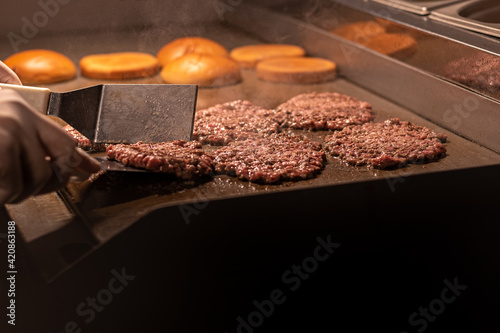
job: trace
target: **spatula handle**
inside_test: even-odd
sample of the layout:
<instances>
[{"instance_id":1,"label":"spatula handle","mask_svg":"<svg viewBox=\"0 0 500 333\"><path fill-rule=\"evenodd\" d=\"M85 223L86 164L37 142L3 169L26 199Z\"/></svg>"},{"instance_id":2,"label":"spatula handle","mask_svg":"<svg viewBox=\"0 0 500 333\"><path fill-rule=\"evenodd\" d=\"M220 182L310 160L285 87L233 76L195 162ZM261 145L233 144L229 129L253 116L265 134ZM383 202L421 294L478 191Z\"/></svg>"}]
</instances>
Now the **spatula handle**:
<instances>
[{"instance_id":1,"label":"spatula handle","mask_svg":"<svg viewBox=\"0 0 500 333\"><path fill-rule=\"evenodd\" d=\"M50 95L51 91L47 88L34 87L17 85L5 84L0 84L0 89L11 89L16 91L32 106L38 111L46 115Z\"/></svg>"}]
</instances>

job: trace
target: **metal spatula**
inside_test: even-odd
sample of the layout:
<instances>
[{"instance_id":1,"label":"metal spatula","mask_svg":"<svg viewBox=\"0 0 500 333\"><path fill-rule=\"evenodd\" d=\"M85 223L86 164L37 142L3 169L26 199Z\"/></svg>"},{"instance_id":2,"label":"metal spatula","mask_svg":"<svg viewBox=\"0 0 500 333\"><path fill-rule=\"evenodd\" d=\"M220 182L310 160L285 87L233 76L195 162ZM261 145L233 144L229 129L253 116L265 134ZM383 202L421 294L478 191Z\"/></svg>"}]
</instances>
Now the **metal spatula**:
<instances>
[{"instance_id":1,"label":"metal spatula","mask_svg":"<svg viewBox=\"0 0 500 333\"><path fill-rule=\"evenodd\" d=\"M177 140L190 141L192 132L197 93L197 85L147 84L102 84L68 92L58 93L52 92L47 88L0 84L0 88L17 90L34 108L45 114L56 116L64 120L92 141L98 143L112 143L123 142L134 143L138 141L151 142L159 142Z\"/></svg>"}]
</instances>

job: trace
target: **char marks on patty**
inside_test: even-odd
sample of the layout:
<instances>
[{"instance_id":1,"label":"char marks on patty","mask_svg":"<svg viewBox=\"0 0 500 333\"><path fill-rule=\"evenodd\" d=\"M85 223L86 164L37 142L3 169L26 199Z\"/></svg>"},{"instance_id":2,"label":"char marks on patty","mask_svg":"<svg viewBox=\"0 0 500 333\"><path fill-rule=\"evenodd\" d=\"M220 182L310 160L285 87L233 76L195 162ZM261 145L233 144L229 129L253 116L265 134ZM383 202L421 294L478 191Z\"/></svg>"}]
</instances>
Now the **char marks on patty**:
<instances>
[{"instance_id":1,"label":"char marks on patty","mask_svg":"<svg viewBox=\"0 0 500 333\"><path fill-rule=\"evenodd\" d=\"M334 156L338 157L352 165L367 165L382 169L402 166L408 163L424 163L436 160L445 155L446 149L442 143L446 141L446 135L431 130L422 126L415 125L407 121L401 121L397 118L393 118L380 123L368 123L361 125L347 127L326 137L324 149Z\"/></svg>"},{"instance_id":2,"label":"char marks on patty","mask_svg":"<svg viewBox=\"0 0 500 333\"><path fill-rule=\"evenodd\" d=\"M214 162L216 172L225 173L240 179L258 183L273 184L290 180L294 181L312 178L323 169L326 161L326 155L321 149L321 143L309 140L303 136L281 133L275 133L262 138L251 138L244 141L238 141L232 142L214 152Z\"/></svg>"},{"instance_id":3,"label":"char marks on patty","mask_svg":"<svg viewBox=\"0 0 500 333\"><path fill-rule=\"evenodd\" d=\"M182 179L191 179L208 175L213 172L213 157L203 151L200 143L195 141L187 142L183 140L176 140L176 141L157 143L147 143L139 142L131 145L125 144L108 145L106 152L109 159L117 160L127 166L131 166L172 175Z\"/></svg>"},{"instance_id":4,"label":"char marks on patty","mask_svg":"<svg viewBox=\"0 0 500 333\"><path fill-rule=\"evenodd\" d=\"M362 101L350 96L338 93L314 93L299 94L277 107L276 119L280 122L282 127L297 129L316 130L340 130L349 125L357 125L372 121L374 119L371 106L369 103Z\"/></svg>"},{"instance_id":5,"label":"char marks on patty","mask_svg":"<svg viewBox=\"0 0 500 333\"><path fill-rule=\"evenodd\" d=\"M204 144L220 145L224 145L236 140L243 140L253 137L260 137L266 134L274 133L278 131L279 125L273 118L273 111L256 106L245 100L237 100L230 102L216 105L209 108L197 111L195 115L193 138Z\"/></svg>"}]
</instances>

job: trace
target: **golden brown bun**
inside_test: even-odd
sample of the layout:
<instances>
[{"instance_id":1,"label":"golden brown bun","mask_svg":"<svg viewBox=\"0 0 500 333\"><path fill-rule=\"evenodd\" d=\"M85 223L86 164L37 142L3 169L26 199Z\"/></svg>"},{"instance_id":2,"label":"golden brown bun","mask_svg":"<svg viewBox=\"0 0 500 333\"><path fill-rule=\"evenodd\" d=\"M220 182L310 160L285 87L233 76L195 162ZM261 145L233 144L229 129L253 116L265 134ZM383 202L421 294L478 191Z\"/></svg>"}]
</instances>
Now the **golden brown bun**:
<instances>
[{"instance_id":1,"label":"golden brown bun","mask_svg":"<svg viewBox=\"0 0 500 333\"><path fill-rule=\"evenodd\" d=\"M75 65L69 58L62 54L54 51L41 49L35 49L31 50L23 51L12 55L3 62L12 69L19 77L23 84L46 84L68 80L76 77L77 70Z\"/></svg>"},{"instance_id":2,"label":"golden brown bun","mask_svg":"<svg viewBox=\"0 0 500 333\"><path fill-rule=\"evenodd\" d=\"M370 39L370 41L365 46L383 54L385 54L395 58L402 59L412 55L417 51L417 44L416 40L412 37L408 35L404 34L389 33L385 33L376 36Z\"/></svg>"},{"instance_id":3,"label":"golden brown bun","mask_svg":"<svg viewBox=\"0 0 500 333\"><path fill-rule=\"evenodd\" d=\"M92 78L103 79L128 79L152 76L158 72L160 68L157 58L147 53L135 52L122 52L120 53L96 54L83 57L80 61L80 68L82 75Z\"/></svg>"},{"instance_id":4,"label":"golden brown bun","mask_svg":"<svg viewBox=\"0 0 500 333\"><path fill-rule=\"evenodd\" d=\"M241 81L241 75L239 65L228 57L207 55L191 53L174 60L165 65L161 72L161 77L166 83L179 84L197 84L202 87L229 85Z\"/></svg>"},{"instance_id":5,"label":"golden brown bun","mask_svg":"<svg viewBox=\"0 0 500 333\"><path fill-rule=\"evenodd\" d=\"M163 46L157 54L157 57L161 66L165 66L168 63L178 58L190 53L195 53L208 55L223 56L228 57L228 50L218 43L212 40L200 37L182 37L174 40Z\"/></svg>"},{"instance_id":6,"label":"golden brown bun","mask_svg":"<svg viewBox=\"0 0 500 333\"><path fill-rule=\"evenodd\" d=\"M230 53L230 57L240 64L240 66L244 68L254 68L259 61L275 57L294 56L305 56L305 51L302 47L286 44L260 44L258 45L251 45L234 48Z\"/></svg>"},{"instance_id":7,"label":"golden brown bun","mask_svg":"<svg viewBox=\"0 0 500 333\"><path fill-rule=\"evenodd\" d=\"M365 45L367 41L373 37L385 32L385 28L377 22L373 21L361 21L353 23L347 24L338 27L332 30L331 32L344 38L357 43Z\"/></svg>"},{"instance_id":8,"label":"golden brown bun","mask_svg":"<svg viewBox=\"0 0 500 333\"><path fill-rule=\"evenodd\" d=\"M263 60L258 63L256 69L258 78L268 81L288 83L316 83L328 81L334 79L336 76L336 69L337 67L335 63L326 59L309 57L280 57Z\"/></svg>"}]
</instances>

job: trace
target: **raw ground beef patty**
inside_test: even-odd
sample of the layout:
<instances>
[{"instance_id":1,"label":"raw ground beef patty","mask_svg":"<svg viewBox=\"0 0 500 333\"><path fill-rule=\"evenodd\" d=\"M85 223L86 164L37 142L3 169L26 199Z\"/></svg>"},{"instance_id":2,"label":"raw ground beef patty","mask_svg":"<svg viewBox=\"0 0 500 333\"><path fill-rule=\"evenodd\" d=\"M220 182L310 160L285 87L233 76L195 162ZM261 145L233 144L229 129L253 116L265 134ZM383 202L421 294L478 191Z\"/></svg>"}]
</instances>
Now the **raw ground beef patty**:
<instances>
[{"instance_id":1,"label":"raw ground beef patty","mask_svg":"<svg viewBox=\"0 0 500 333\"><path fill-rule=\"evenodd\" d=\"M446 142L446 135L435 132L427 128L394 118L380 123L367 123L362 125L350 126L325 137L324 149L334 156L338 157L352 165L368 165L382 169L400 166L410 163L422 163L436 160L445 155L446 150L442 142Z\"/></svg>"},{"instance_id":2,"label":"raw ground beef patty","mask_svg":"<svg viewBox=\"0 0 500 333\"><path fill-rule=\"evenodd\" d=\"M236 140L244 140L248 138L277 132L279 128L279 124L272 119L273 111L262 108L254 105L248 101L237 100L234 101L216 105L206 109L197 111L195 117L193 135L193 139L199 141L204 144L223 145Z\"/></svg>"},{"instance_id":3,"label":"raw ground beef patty","mask_svg":"<svg viewBox=\"0 0 500 333\"><path fill-rule=\"evenodd\" d=\"M158 143L145 143L139 142L131 145L125 144L121 144L109 145L106 150L107 156L110 159L116 160L127 166L132 166L149 170L170 174L183 179L190 179L201 176L209 175L213 170L212 156L204 152L200 143L195 141L188 142L181 140Z\"/></svg>"},{"instance_id":4,"label":"raw ground beef patty","mask_svg":"<svg viewBox=\"0 0 500 333\"><path fill-rule=\"evenodd\" d=\"M280 123L282 127L297 129L318 130L340 130L349 125L356 125L365 123L373 120L372 108L370 104L356 99L347 95L336 93L314 93L299 94L277 107L277 111L276 118Z\"/></svg>"},{"instance_id":5,"label":"raw ground beef patty","mask_svg":"<svg viewBox=\"0 0 500 333\"><path fill-rule=\"evenodd\" d=\"M214 152L214 162L216 172L221 172L252 182L272 184L287 180L300 180L314 177L323 168L326 161L326 155L321 149L321 143L310 141L302 136L296 136L289 134L281 133L279 134L272 134L263 138L253 138L243 141L232 142Z\"/></svg>"},{"instance_id":6,"label":"raw ground beef patty","mask_svg":"<svg viewBox=\"0 0 500 333\"><path fill-rule=\"evenodd\" d=\"M101 143L95 143L91 141L85 136L77 130L71 126L67 125L62 128L67 132L65 133L67 133L75 139L77 140L77 146L82 149L86 151L93 152L102 152L106 150L106 145Z\"/></svg>"}]
</instances>

